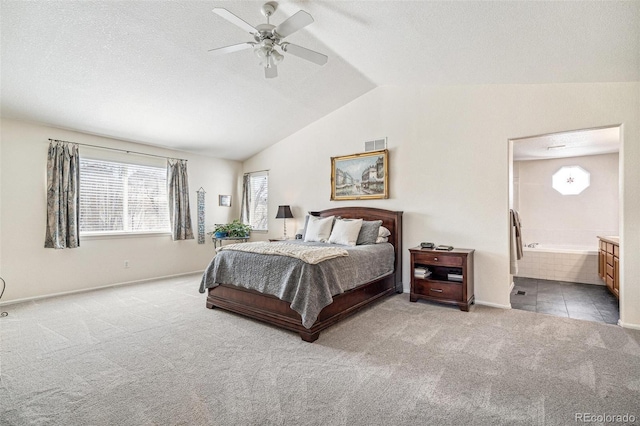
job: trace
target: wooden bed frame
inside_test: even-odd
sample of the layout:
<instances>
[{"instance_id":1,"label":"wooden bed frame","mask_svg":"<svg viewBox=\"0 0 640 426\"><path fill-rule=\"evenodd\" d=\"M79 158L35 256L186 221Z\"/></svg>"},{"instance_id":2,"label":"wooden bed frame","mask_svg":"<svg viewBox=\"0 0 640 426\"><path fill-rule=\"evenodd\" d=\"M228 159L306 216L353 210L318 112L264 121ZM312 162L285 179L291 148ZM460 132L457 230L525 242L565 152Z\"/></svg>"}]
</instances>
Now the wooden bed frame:
<instances>
[{"instance_id":1,"label":"wooden bed frame","mask_svg":"<svg viewBox=\"0 0 640 426\"><path fill-rule=\"evenodd\" d=\"M282 328L297 332L304 341L311 342L317 340L321 331L347 317L375 301L383 297L402 292L402 212L392 211L374 208L356 207L343 207L309 213L315 216L325 217L333 215L345 218L362 218L366 220L382 220L382 225L390 230L389 242L394 245L395 257L394 272L380 279L362 285L333 297L333 302L322 310L313 326L309 330L302 325L300 314L290 308L290 303L273 296L231 285L224 284L208 289L207 308L219 308L257 319Z\"/></svg>"}]
</instances>

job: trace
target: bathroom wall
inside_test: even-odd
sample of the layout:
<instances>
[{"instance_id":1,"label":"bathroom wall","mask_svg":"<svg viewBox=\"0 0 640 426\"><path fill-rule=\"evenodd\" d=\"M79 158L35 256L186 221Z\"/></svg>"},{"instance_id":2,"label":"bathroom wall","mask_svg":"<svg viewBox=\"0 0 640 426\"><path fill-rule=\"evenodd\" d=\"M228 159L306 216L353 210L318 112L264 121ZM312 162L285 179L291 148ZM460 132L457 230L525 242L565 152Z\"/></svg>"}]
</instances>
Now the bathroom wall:
<instances>
[{"instance_id":1,"label":"bathroom wall","mask_svg":"<svg viewBox=\"0 0 640 426\"><path fill-rule=\"evenodd\" d=\"M520 165L521 161L514 161L512 170L513 180L513 186L512 184L513 194L512 199L513 203L512 208L519 212L520 210L520 169Z\"/></svg>"},{"instance_id":2,"label":"bathroom wall","mask_svg":"<svg viewBox=\"0 0 640 426\"><path fill-rule=\"evenodd\" d=\"M596 251L589 251L556 249L553 247L544 247L541 249L534 249L525 247L522 259L518 261L518 277L523 277L599 285L606 285L598 275L598 255Z\"/></svg>"},{"instance_id":3,"label":"bathroom wall","mask_svg":"<svg viewBox=\"0 0 640 426\"><path fill-rule=\"evenodd\" d=\"M514 203L520 214L524 244L535 242L544 244L584 246L597 250L597 235L619 235L619 153L610 154L542 160L522 161L514 162ZM590 186L578 195L562 195L552 187L552 175L562 167L578 165L590 173Z\"/></svg>"}]
</instances>

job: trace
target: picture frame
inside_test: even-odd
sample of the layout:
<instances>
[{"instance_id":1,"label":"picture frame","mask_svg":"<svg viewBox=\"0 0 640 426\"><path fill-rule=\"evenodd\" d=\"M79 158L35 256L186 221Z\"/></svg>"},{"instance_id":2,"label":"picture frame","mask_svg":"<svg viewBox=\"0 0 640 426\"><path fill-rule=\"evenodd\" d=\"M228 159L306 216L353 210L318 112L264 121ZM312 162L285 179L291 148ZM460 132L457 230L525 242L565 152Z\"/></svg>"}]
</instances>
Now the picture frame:
<instances>
[{"instance_id":1,"label":"picture frame","mask_svg":"<svg viewBox=\"0 0 640 426\"><path fill-rule=\"evenodd\" d=\"M388 170L388 150L381 150L336 157L331 157L331 201L348 200L381 199L389 199Z\"/></svg>"},{"instance_id":2,"label":"picture frame","mask_svg":"<svg viewBox=\"0 0 640 426\"><path fill-rule=\"evenodd\" d=\"M219 206L227 207L231 207L231 195L219 195Z\"/></svg>"}]
</instances>

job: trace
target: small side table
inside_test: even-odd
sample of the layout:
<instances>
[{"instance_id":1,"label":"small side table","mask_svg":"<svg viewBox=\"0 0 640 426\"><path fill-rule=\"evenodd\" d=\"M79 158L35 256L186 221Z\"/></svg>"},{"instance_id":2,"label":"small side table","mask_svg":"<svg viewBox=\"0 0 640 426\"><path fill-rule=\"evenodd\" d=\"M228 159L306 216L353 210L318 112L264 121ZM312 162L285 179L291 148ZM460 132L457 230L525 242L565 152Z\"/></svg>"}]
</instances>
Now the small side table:
<instances>
[{"instance_id":1,"label":"small side table","mask_svg":"<svg viewBox=\"0 0 640 426\"><path fill-rule=\"evenodd\" d=\"M217 245L219 241L221 248L222 246L222 242L225 241L229 241L231 240L236 241L247 242L249 239L249 237L227 237L217 238L213 235L212 240L214 244L214 249L217 248Z\"/></svg>"}]
</instances>

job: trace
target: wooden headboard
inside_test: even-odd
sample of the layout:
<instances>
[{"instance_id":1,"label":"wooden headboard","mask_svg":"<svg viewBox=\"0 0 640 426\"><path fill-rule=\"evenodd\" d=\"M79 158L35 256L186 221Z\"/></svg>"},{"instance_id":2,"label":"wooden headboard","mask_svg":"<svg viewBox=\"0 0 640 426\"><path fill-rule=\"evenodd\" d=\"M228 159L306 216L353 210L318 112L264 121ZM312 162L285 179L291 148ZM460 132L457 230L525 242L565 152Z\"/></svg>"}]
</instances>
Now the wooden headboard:
<instances>
[{"instance_id":1,"label":"wooden headboard","mask_svg":"<svg viewBox=\"0 0 640 426\"><path fill-rule=\"evenodd\" d=\"M396 292L403 292L402 277L402 211L392 211L383 209L363 207L339 207L325 210L309 212L313 216L325 217L333 215L348 219L363 219L369 221L378 220L382 220L382 226L386 227L391 233L388 241L394 246L395 256L394 272L395 276Z\"/></svg>"}]
</instances>

